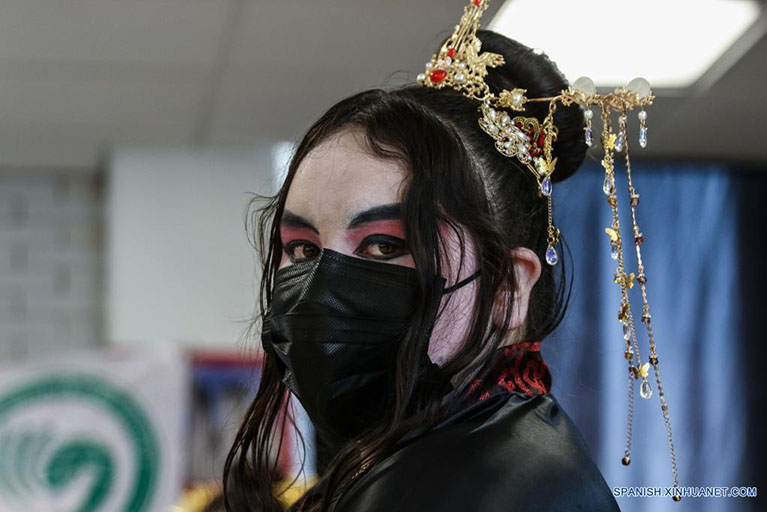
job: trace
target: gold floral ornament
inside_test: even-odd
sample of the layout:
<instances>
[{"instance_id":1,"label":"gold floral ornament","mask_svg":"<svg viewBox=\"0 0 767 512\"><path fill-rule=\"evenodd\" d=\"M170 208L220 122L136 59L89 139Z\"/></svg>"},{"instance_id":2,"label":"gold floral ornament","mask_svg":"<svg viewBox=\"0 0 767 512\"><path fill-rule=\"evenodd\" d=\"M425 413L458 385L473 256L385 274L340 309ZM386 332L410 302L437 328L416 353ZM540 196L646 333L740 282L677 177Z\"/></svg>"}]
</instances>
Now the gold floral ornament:
<instances>
[{"instance_id":1,"label":"gold floral ornament","mask_svg":"<svg viewBox=\"0 0 767 512\"><path fill-rule=\"evenodd\" d=\"M553 225L552 176L556 171L557 158L552 155L558 132L553 118L558 105L568 106L576 104L584 109L584 145L594 147L593 106L601 112L602 133L600 139L604 156L601 162L605 172L602 187L612 214L612 226L604 229L609 238L611 259L618 261L613 281L620 286L621 306L618 318L623 325L624 352L629 368L629 402L626 447L622 463L629 465L633 416L634 381L641 378L640 397L650 399L653 393L648 379L651 367L655 377L666 429L675 488L679 485L668 408L662 386L646 288L647 278L640 247L645 241L638 225L635 210L639 203L639 196L632 182L627 131L627 113L639 108L639 147L647 146L646 106L651 105L654 99L649 82L643 78L637 78L607 94L599 94L593 81L587 77L580 77L554 97L528 98L526 89L517 87L494 94L485 81L488 70L505 64L501 54L481 51L482 43L476 36L481 16L488 8L489 0L470 0L452 34L426 64L424 72L417 76L418 85L439 89L448 87L478 102L478 122L481 129L493 139L495 148L504 156L517 159L536 179L539 196L546 198L548 215L548 245L544 258L549 265L557 265L558 255L555 247L559 242L560 231ZM618 199L615 183L615 153L624 153L634 242L638 265L637 272L626 272L623 257L623 245L618 214ZM650 349L649 362L642 363L628 293L637 279L642 297L642 323L646 326ZM543 120L514 113L524 112L531 102L548 102L548 111ZM612 112L618 113L618 130L613 131L611 122ZM674 493L674 501L682 498Z\"/></svg>"},{"instance_id":2,"label":"gold floral ornament","mask_svg":"<svg viewBox=\"0 0 767 512\"><path fill-rule=\"evenodd\" d=\"M489 89L483 78L487 75L487 67L495 67L504 64L503 55L484 51L480 56L481 42L476 36L480 18L488 6L488 2L483 0L472 0L471 4L465 7L463 16L452 35L426 65L425 73L418 75L417 80L425 85L437 88L449 87L459 91L471 98L482 101L491 96Z\"/></svg>"}]
</instances>

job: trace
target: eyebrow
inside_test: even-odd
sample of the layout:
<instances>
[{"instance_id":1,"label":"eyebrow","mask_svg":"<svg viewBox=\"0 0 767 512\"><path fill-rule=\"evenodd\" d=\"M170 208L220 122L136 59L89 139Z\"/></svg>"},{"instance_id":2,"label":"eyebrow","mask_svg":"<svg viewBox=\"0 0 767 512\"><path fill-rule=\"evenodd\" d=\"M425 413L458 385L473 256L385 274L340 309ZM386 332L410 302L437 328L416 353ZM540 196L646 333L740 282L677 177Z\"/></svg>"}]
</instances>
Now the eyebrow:
<instances>
[{"instance_id":1,"label":"eyebrow","mask_svg":"<svg viewBox=\"0 0 767 512\"><path fill-rule=\"evenodd\" d=\"M398 220L402 218L402 203L383 204L357 213L348 224L347 229L352 229L358 227L363 224L383 220ZM280 224L286 226L309 229L316 234L320 234L318 230L309 220L286 209L283 213Z\"/></svg>"},{"instance_id":2,"label":"eyebrow","mask_svg":"<svg viewBox=\"0 0 767 512\"><path fill-rule=\"evenodd\" d=\"M281 225L299 228L306 228L319 235L319 231L307 219L303 217L293 213L288 210L284 210L280 223Z\"/></svg>"},{"instance_id":3,"label":"eyebrow","mask_svg":"<svg viewBox=\"0 0 767 512\"><path fill-rule=\"evenodd\" d=\"M398 220L402 218L402 203L391 203L393 204L380 205L358 213L352 218L347 227L347 229L355 228L363 224L376 221L385 220Z\"/></svg>"}]
</instances>

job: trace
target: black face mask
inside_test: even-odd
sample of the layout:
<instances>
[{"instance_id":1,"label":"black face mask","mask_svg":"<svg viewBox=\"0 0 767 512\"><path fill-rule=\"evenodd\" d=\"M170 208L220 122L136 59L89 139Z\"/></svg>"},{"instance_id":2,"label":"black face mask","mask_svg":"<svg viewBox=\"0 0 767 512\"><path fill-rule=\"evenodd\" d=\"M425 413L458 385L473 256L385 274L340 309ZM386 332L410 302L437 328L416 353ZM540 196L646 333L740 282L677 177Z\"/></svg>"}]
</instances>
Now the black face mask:
<instances>
[{"instance_id":1,"label":"black face mask","mask_svg":"<svg viewBox=\"0 0 767 512\"><path fill-rule=\"evenodd\" d=\"M301 402L319 433L329 441L342 441L350 438L380 418L393 393L393 376L397 349L416 306L417 294L417 273L411 268L348 256L325 248L319 257L280 269L276 273L271 307L265 319L262 334L263 348L273 357L283 381ZM425 335L430 334L442 294L452 292L479 276L478 272L453 286L444 289L445 278L435 277L438 293L429 309L431 313ZM436 368L424 353L424 363Z\"/></svg>"}]
</instances>

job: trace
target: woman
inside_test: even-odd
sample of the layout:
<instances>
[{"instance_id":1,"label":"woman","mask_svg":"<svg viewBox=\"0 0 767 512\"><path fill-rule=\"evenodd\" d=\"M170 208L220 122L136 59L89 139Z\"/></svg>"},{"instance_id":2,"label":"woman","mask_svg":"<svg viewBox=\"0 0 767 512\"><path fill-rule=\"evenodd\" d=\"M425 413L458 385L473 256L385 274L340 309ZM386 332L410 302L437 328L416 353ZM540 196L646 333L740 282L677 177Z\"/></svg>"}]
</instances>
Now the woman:
<instances>
[{"instance_id":1,"label":"woman","mask_svg":"<svg viewBox=\"0 0 767 512\"><path fill-rule=\"evenodd\" d=\"M576 427L551 394L551 377L539 351L541 341L560 323L568 300L564 265L541 265L547 246L547 210L532 176L516 159L503 157L477 123L477 102L449 89L433 89L416 86L361 92L334 105L310 128L298 146L283 187L261 212L259 241L263 256L262 311L265 364L260 389L246 416L227 461L224 495L228 511L283 510L273 489L279 477L273 463L282 425L291 419L286 400L290 391L301 401L321 437L337 453L316 484L292 508L296 510L369 511L416 510L494 511L619 510ZM506 64L488 70L485 81L494 91L523 87L534 97L552 96L569 84L547 56L493 32L479 30L482 50L502 54ZM557 110L556 181L572 176L585 158L583 110L574 105ZM530 105L525 114L543 119L546 106Z\"/></svg>"}]
</instances>

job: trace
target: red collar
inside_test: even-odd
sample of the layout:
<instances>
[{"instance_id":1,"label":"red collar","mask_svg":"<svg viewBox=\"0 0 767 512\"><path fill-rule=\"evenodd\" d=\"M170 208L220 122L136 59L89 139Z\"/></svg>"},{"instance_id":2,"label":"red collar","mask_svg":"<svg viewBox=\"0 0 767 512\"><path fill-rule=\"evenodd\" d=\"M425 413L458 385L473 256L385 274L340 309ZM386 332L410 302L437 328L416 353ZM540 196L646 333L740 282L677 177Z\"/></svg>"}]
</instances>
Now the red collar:
<instances>
[{"instance_id":1,"label":"red collar","mask_svg":"<svg viewBox=\"0 0 767 512\"><path fill-rule=\"evenodd\" d=\"M537 395L551 392L552 377L540 351L540 341L525 341L501 347L491 356L492 360L489 370L484 378L475 378L462 397L445 406L440 417L444 419L493 395L505 394L511 392L517 392L529 395Z\"/></svg>"},{"instance_id":2,"label":"red collar","mask_svg":"<svg viewBox=\"0 0 767 512\"><path fill-rule=\"evenodd\" d=\"M549 393L551 389L552 379L547 365L540 351L540 341L525 341L506 346L500 347L494 356L495 361L485 379L478 378L472 381L466 401L467 405L486 398L498 392L519 392L530 395Z\"/></svg>"}]
</instances>

